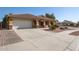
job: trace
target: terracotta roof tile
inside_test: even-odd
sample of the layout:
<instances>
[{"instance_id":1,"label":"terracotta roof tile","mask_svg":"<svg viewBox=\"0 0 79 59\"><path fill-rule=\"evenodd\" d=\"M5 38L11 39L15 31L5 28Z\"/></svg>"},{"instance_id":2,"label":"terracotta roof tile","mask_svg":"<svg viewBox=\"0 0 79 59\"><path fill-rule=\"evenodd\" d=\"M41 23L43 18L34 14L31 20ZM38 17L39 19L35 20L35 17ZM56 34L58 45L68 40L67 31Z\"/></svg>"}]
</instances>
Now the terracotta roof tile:
<instances>
[{"instance_id":1,"label":"terracotta roof tile","mask_svg":"<svg viewBox=\"0 0 79 59\"><path fill-rule=\"evenodd\" d=\"M9 17L21 19L25 19L34 20L34 19L39 20L43 19L44 20L53 20L53 19L45 17L39 16L35 16L31 14L11 14L13 15L9 15Z\"/></svg>"}]
</instances>

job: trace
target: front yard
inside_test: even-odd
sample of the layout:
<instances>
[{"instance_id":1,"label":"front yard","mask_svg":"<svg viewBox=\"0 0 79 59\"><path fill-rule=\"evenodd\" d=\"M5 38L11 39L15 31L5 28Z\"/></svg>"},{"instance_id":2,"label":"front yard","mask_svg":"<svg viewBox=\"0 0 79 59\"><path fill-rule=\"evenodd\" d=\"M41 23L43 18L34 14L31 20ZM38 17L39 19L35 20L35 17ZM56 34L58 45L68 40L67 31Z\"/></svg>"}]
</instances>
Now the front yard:
<instances>
[{"instance_id":1,"label":"front yard","mask_svg":"<svg viewBox=\"0 0 79 59\"><path fill-rule=\"evenodd\" d=\"M74 30L69 30L57 33L50 31L45 31L44 28L40 28L36 29L23 29L15 30L15 31L19 37L22 37L19 39L22 39L22 41L12 44L9 44L2 47L1 45L0 50L3 50L12 51L10 50L15 51L29 51L27 50L31 51L35 51L33 50L38 51L65 51L69 50L67 51L79 50L79 36L68 35L72 32L77 31L79 30L78 28Z\"/></svg>"}]
</instances>

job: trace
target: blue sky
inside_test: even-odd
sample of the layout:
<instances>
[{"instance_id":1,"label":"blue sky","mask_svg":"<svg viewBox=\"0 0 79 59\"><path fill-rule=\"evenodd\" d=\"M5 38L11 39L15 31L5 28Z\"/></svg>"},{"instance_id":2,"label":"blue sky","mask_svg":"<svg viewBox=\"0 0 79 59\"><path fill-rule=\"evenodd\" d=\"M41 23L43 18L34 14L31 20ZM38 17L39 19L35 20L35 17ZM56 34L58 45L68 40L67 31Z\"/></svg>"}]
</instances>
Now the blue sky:
<instances>
[{"instance_id":1,"label":"blue sky","mask_svg":"<svg viewBox=\"0 0 79 59\"><path fill-rule=\"evenodd\" d=\"M17 14L27 14L27 13L35 15L41 15L47 13L54 13L54 14L59 21L68 20L76 22L79 21L79 8L77 7L0 7L0 19L1 21L4 16L5 15L10 13Z\"/></svg>"}]
</instances>

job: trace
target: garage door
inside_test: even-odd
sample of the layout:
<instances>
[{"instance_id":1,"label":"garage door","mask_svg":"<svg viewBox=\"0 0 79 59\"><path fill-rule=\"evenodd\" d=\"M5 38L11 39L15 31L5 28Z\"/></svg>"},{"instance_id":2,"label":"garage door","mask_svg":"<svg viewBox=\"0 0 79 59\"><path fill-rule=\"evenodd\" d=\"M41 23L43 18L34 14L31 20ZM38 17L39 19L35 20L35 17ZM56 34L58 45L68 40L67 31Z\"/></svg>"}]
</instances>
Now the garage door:
<instances>
[{"instance_id":1,"label":"garage door","mask_svg":"<svg viewBox=\"0 0 79 59\"><path fill-rule=\"evenodd\" d=\"M23 19L25 20L21 19L14 19L13 22L13 27L14 29L19 28L19 29L26 28L32 28L32 21L31 20L27 20Z\"/></svg>"}]
</instances>

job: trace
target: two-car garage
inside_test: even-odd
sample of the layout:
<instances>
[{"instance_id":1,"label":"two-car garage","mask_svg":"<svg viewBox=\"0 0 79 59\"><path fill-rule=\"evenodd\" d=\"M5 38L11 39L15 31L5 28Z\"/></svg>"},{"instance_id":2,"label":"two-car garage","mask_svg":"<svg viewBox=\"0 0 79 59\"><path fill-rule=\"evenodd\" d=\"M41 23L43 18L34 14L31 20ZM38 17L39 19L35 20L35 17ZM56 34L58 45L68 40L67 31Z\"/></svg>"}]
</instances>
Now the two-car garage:
<instances>
[{"instance_id":1,"label":"two-car garage","mask_svg":"<svg viewBox=\"0 0 79 59\"><path fill-rule=\"evenodd\" d=\"M13 29L17 29L15 28L19 29L28 28L32 28L32 20L22 19L13 19Z\"/></svg>"}]
</instances>

